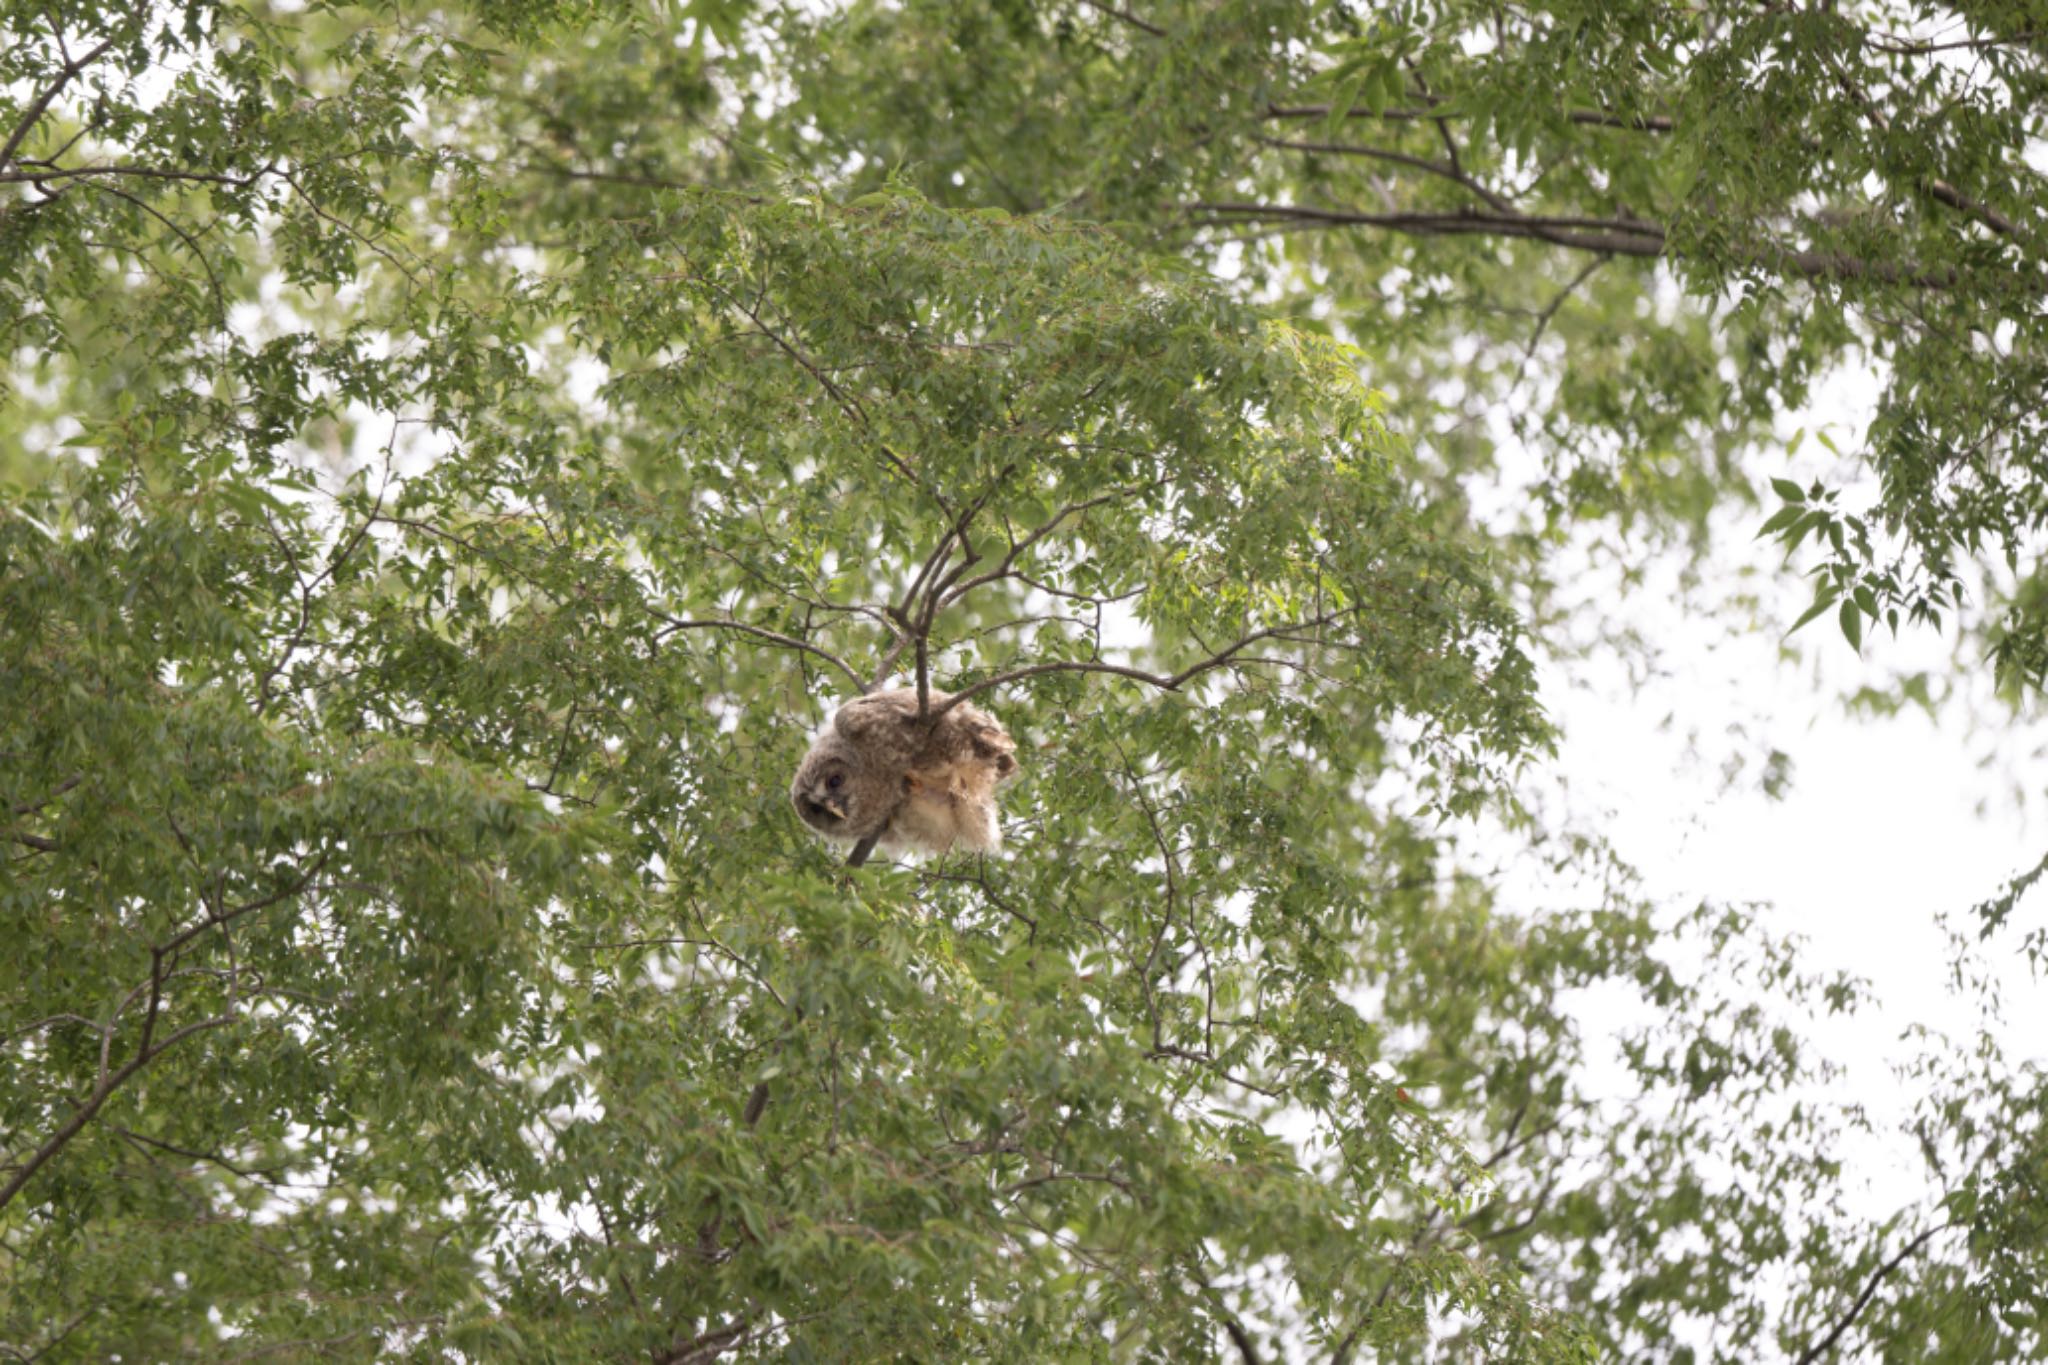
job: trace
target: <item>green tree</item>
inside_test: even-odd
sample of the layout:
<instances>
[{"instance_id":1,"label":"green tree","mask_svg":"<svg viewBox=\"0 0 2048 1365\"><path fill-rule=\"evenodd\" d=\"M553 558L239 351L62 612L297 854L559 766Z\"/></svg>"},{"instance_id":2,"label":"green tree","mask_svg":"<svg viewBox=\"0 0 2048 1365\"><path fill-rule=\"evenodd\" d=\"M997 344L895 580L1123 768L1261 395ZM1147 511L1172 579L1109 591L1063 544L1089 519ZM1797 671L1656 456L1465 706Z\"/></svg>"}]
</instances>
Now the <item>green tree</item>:
<instances>
[{"instance_id":1,"label":"green tree","mask_svg":"<svg viewBox=\"0 0 2048 1365\"><path fill-rule=\"evenodd\" d=\"M1832 4L1397 3L913 4L853 4L791 34L800 97L743 126L741 135L873 175L904 173L938 199L1127 222L1144 240L1206 262L1238 252L1249 279L1281 290L1291 311L1356 336L1408 424L1449 470L1500 473L1498 437L1543 456L1527 531L1541 538L1596 518L1696 533L1714 506L1784 472L1780 416L1804 404L1817 378L1840 365L1877 368L1886 382L1876 418L1830 486L1782 486L1765 527L1789 547L1817 546L1815 608L1833 608L1852 643L1873 626L1938 621L1977 595L1971 618L2001 679L2014 689L2048 677L2048 601L2036 578L2048 473L2040 461L2044 339L2044 16L2038 5Z\"/></svg>"},{"instance_id":2,"label":"green tree","mask_svg":"<svg viewBox=\"0 0 2048 1365\"><path fill-rule=\"evenodd\" d=\"M1328 123L1480 98L1337 7L858 7L822 25L743 5L7 6L0 119L0 323L11 343L0 506L0 1343L22 1358L1685 1359L1712 1332L1802 1358L2029 1359L2041 1350L2047 1155L2037 1074L1932 1040L1916 1135L1944 1193L1874 1221L1854 1208L1835 1145L1861 1122L1801 1040L1811 1012L1854 1010L1853 981L1818 981L1748 915L1708 907L1672 922L1594 838L1551 838L1516 799L1547 744L1525 586L1541 583L1541 538L1485 534L1466 516L1454 478L1491 467L1478 445L1438 440L1424 383L1455 333L1494 358L1474 372L1511 397L1536 324L1600 337L1612 408L1571 395L1533 412L1560 461L1547 533L1616 509L1571 457L1712 433L1729 461L1862 324L1783 300L1720 319L1567 308L1511 325L1470 302L1548 269L1459 240L1463 295L1431 275L1370 311L1391 258L1352 235L1251 257L1259 303L1204 270L1221 180L1300 173L1294 149L1264 147L1280 78L1330 89ZM1012 852L852 869L802 833L783 789L811 731L839 700L894 677L971 693L1004 719L1026 757L1005 800ZM1645 73L1615 84L1687 14L1648 18L1587 58L1583 83L1508 95L1544 43L1500 37L1487 122L1501 148L1460 139L1473 177L1555 155L1568 169L1544 193L1589 195L1673 149L1579 115L1652 117ZM1473 869L1479 840L1520 836L1581 874L1582 904L1518 913ZM1577 1002L1591 988L1637 1001L1619 1097L1590 1073ZM1630 512L1682 523L1740 480L1733 463L1671 474ZM1864 243L1867 258L1970 270L1966 238ZM1671 360L1749 345L1757 368L1728 388ZM1845 291L1905 287L1879 270L1806 276ZM1563 150L1569 136L1611 138L1610 163Z\"/></svg>"}]
</instances>

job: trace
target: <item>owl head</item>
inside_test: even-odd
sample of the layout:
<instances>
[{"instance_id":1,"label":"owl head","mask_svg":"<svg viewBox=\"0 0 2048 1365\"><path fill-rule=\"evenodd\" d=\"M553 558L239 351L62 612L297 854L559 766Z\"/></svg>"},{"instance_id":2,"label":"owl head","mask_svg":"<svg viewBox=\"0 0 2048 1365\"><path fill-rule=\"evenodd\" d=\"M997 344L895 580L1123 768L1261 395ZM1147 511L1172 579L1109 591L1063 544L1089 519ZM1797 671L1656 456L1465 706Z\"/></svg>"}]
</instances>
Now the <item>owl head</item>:
<instances>
[{"instance_id":1,"label":"owl head","mask_svg":"<svg viewBox=\"0 0 2048 1365\"><path fill-rule=\"evenodd\" d=\"M885 772L864 761L862 753L835 731L819 737L800 766L791 787L791 801L804 822L827 837L859 840L884 828L900 799L900 776Z\"/></svg>"}]
</instances>

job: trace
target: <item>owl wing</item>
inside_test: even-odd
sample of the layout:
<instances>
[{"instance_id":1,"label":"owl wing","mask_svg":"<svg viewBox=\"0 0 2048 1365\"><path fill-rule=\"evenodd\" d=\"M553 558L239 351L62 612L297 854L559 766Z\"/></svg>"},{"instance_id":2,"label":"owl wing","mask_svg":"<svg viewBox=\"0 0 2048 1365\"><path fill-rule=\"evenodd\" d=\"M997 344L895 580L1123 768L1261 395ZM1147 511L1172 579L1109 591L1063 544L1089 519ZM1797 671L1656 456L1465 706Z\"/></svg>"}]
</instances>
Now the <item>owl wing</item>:
<instances>
[{"instance_id":1,"label":"owl wing","mask_svg":"<svg viewBox=\"0 0 2048 1365\"><path fill-rule=\"evenodd\" d=\"M958 716L957 730L975 760L993 773L996 781L1000 782L1014 775L1018 767L1015 755L1016 743L998 721L978 708L963 704L950 714Z\"/></svg>"},{"instance_id":2,"label":"owl wing","mask_svg":"<svg viewBox=\"0 0 2048 1365\"><path fill-rule=\"evenodd\" d=\"M921 741L916 722L918 709L915 691L896 690L861 697L841 705L832 723L839 736L873 760L888 766L907 766L915 755Z\"/></svg>"}]
</instances>

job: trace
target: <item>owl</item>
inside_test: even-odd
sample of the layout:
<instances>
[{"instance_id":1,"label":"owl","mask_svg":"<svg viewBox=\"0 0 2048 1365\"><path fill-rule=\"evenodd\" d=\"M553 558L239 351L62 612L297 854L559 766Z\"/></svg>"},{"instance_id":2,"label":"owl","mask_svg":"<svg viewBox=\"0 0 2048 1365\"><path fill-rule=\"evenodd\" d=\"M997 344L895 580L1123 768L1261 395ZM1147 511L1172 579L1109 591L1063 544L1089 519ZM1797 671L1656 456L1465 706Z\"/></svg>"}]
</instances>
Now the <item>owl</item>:
<instances>
[{"instance_id":1,"label":"owl","mask_svg":"<svg viewBox=\"0 0 2048 1365\"><path fill-rule=\"evenodd\" d=\"M915 689L896 689L861 697L840 706L829 729L815 742L799 768L791 787L791 799L804 822L829 837L857 841L878 834L880 846L892 849L940 853L950 850L993 851L1000 847L994 788L1016 773L1015 744L995 718L965 702L921 721ZM948 694L930 691L931 708L947 701Z\"/></svg>"}]
</instances>

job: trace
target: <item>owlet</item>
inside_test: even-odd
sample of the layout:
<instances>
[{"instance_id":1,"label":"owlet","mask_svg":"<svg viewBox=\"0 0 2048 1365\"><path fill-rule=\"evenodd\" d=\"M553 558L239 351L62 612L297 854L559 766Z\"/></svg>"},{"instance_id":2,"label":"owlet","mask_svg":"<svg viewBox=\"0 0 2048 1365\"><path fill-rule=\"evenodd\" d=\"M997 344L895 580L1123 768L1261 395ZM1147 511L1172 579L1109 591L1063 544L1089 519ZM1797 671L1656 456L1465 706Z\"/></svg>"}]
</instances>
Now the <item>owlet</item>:
<instances>
[{"instance_id":1,"label":"owlet","mask_svg":"<svg viewBox=\"0 0 2048 1365\"><path fill-rule=\"evenodd\" d=\"M903 688L864 696L843 704L801 764L791 787L791 799L803 821L830 838L856 841L879 834L879 845L891 849L940 853L953 849L989 852L1001 847L994 789L1017 771L1013 740L992 716L967 703L919 720L917 691ZM948 701L949 695L935 690L928 693L931 711Z\"/></svg>"}]
</instances>

